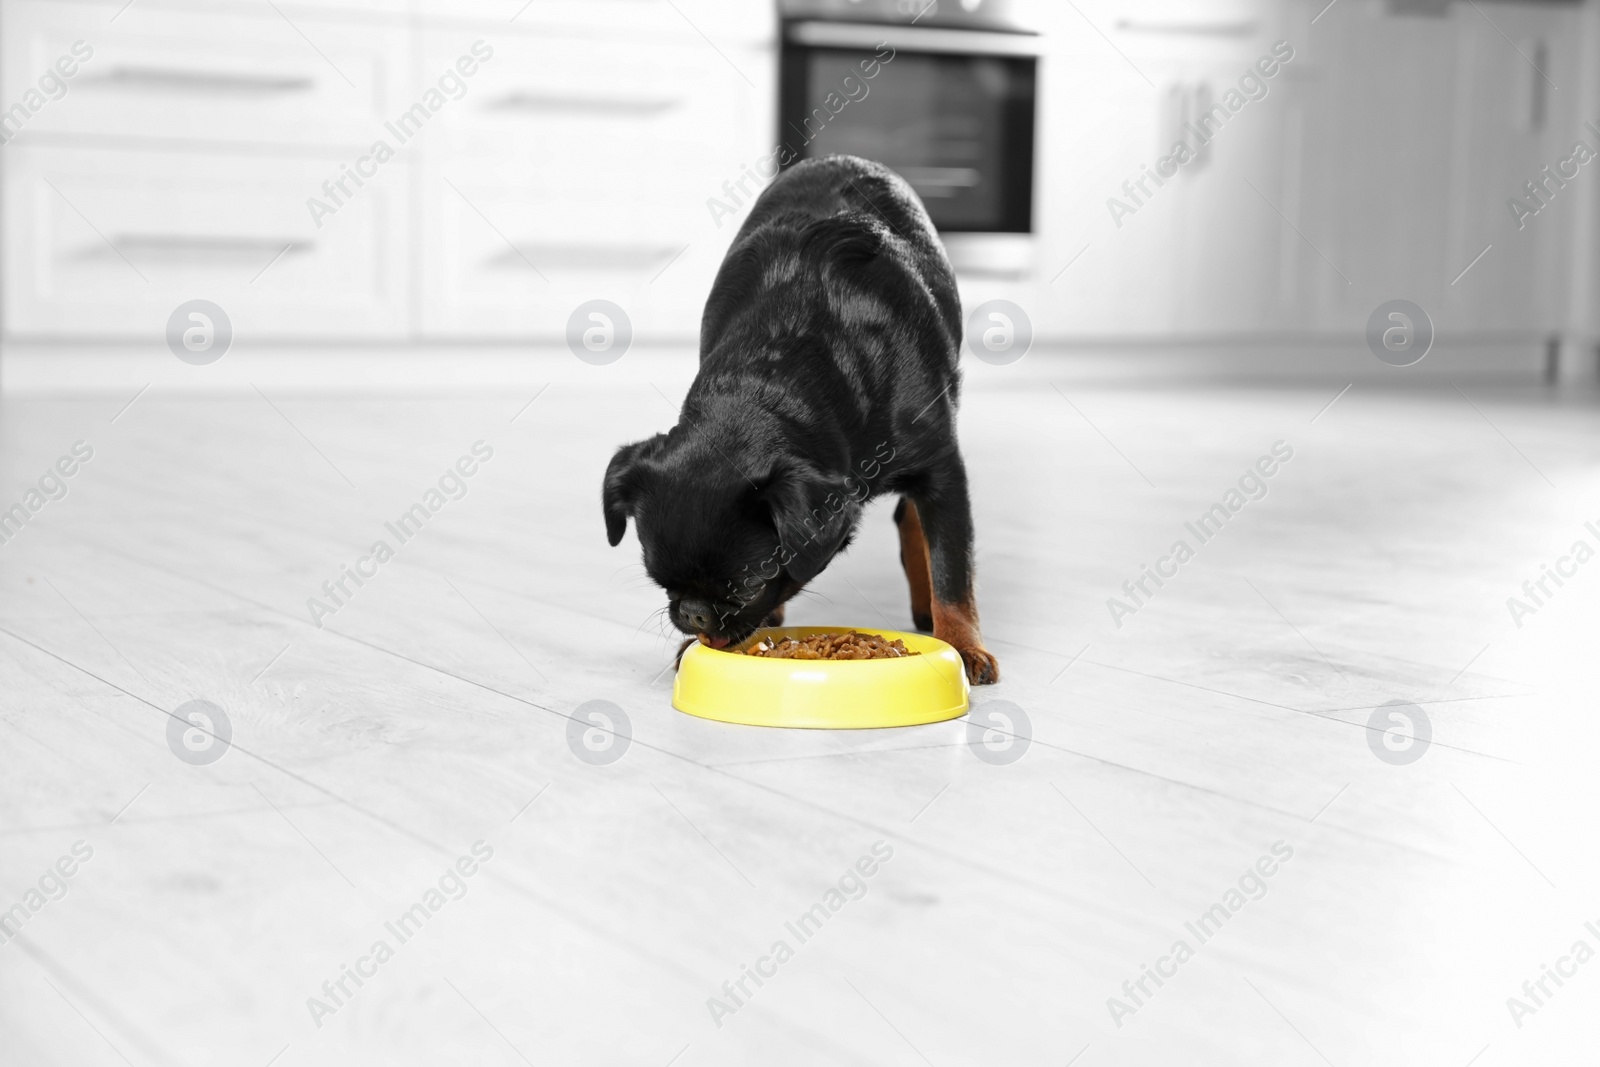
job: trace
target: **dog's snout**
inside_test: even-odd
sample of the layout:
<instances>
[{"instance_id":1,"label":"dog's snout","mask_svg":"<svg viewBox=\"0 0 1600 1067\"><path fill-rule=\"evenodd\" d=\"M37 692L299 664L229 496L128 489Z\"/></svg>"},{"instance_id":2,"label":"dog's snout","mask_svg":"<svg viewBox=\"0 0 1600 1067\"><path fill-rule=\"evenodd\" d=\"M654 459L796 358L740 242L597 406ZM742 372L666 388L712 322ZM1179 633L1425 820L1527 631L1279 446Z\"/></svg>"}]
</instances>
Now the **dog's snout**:
<instances>
[{"instance_id":1,"label":"dog's snout","mask_svg":"<svg viewBox=\"0 0 1600 1067\"><path fill-rule=\"evenodd\" d=\"M685 625L696 632L706 633L712 629L715 619L715 612L711 604L705 600L686 598L679 603L679 614Z\"/></svg>"}]
</instances>

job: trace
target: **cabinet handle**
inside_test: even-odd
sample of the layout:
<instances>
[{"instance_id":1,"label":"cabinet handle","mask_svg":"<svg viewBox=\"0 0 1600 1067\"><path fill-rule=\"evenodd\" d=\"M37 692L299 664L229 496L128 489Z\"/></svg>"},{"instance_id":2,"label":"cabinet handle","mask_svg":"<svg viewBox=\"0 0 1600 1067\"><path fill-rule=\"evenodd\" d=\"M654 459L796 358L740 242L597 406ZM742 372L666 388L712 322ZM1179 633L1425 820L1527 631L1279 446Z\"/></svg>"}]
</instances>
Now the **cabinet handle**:
<instances>
[{"instance_id":1,"label":"cabinet handle","mask_svg":"<svg viewBox=\"0 0 1600 1067\"><path fill-rule=\"evenodd\" d=\"M111 242L117 249L151 258L182 259L256 259L264 255L306 253L316 249L316 241L290 239L219 235L142 234L117 234Z\"/></svg>"},{"instance_id":2,"label":"cabinet handle","mask_svg":"<svg viewBox=\"0 0 1600 1067\"><path fill-rule=\"evenodd\" d=\"M241 74L160 67L151 67L123 64L114 67L88 83L108 87L196 95L219 93L262 96L307 92L315 87L314 79L305 76Z\"/></svg>"},{"instance_id":3,"label":"cabinet handle","mask_svg":"<svg viewBox=\"0 0 1600 1067\"><path fill-rule=\"evenodd\" d=\"M1547 110L1547 85L1549 81L1545 71L1549 64L1549 50L1544 40L1540 39L1534 43L1532 65L1534 71L1530 89L1529 110L1527 121L1529 132L1541 133L1545 130Z\"/></svg>"},{"instance_id":4,"label":"cabinet handle","mask_svg":"<svg viewBox=\"0 0 1600 1067\"><path fill-rule=\"evenodd\" d=\"M636 98L566 95L515 90L487 104L489 109L503 111L548 112L565 112L578 114L653 115L678 106L682 101L676 97Z\"/></svg>"},{"instance_id":5,"label":"cabinet handle","mask_svg":"<svg viewBox=\"0 0 1600 1067\"><path fill-rule=\"evenodd\" d=\"M1149 21L1123 18L1117 22L1116 28L1119 32L1136 34L1213 37L1252 38L1259 30L1259 23L1252 20L1224 21L1168 22Z\"/></svg>"},{"instance_id":6,"label":"cabinet handle","mask_svg":"<svg viewBox=\"0 0 1600 1067\"><path fill-rule=\"evenodd\" d=\"M522 269L525 265L524 255L536 262L554 264L572 270L590 270L643 271L669 260L681 250L681 246L632 244L617 245L560 244L536 242L516 242L516 251L504 250L485 261L484 265L493 269Z\"/></svg>"}]
</instances>

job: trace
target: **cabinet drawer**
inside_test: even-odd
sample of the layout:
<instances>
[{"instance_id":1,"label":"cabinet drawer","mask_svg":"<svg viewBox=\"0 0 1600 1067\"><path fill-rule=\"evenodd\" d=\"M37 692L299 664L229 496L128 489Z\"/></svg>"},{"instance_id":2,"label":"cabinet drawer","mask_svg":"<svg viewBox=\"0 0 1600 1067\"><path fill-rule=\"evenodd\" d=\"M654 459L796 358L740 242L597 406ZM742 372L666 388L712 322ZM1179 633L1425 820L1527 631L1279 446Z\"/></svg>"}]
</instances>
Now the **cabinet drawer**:
<instances>
[{"instance_id":1,"label":"cabinet drawer","mask_svg":"<svg viewBox=\"0 0 1600 1067\"><path fill-rule=\"evenodd\" d=\"M753 91L713 53L708 62L694 46L610 40L600 50L580 48L576 37L551 36L494 41L495 57L474 75L468 94L435 117L421 144L421 301L423 329L431 335L561 336L569 313L585 299L610 298L628 311L638 338L694 336L712 277L740 220L713 217L706 202L773 150L774 74L772 52L753 47L724 49L762 89ZM423 70L443 70L472 43L470 34L429 34Z\"/></svg>"},{"instance_id":2,"label":"cabinet drawer","mask_svg":"<svg viewBox=\"0 0 1600 1067\"><path fill-rule=\"evenodd\" d=\"M335 168L315 161L84 149L11 146L6 151L4 197L6 326L10 336L145 337L160 345L166 318L179 303L201 297L221 305L233 321L236 338L402 337L407 328L404 267L408 238L405 204L408 176L404 163L393 161L318 229L305 205Z\"/></svg>"},{"instance_id":3,"label":"cabinet drawer","mask_svg":"<svg viewBox=\"0 0 1600 1067\"><path fill-rule=\"evenodd\" d=\"M38 109L22 128L24 143L41 135L91 135L187 141L206 146L230 143L345 146L368 145L397 107L397 92L409 52L409 37L402 24L370 20L347 22L285 7L282 17L270 6L181 11L136 3L111 24L102 5L16 0L3 6L4 38L0 79L7 102L19 100L79 39L94 52L65 83L66 94Z\"/></svg>"},{"instance_id":4,"label":"cabinet drawer","mask_svg":"<svg viewBox=\"0 0 1600 1067\"><path fill-rule=\"evenodd\" d=\"M751 90L734 70L702 47L660 42L646 43L612 39L603 42L547 33L538 37L510 37L493 41L494 54L468 81L463 98L446 106L430 125L428 151L490 159L519 159L530 165L553 163L583 186L613 178L653 181L694 172L696 162L721 155L730 129L755 131L771 122L773 54L758 48L725 48L731 60L761 89ZM430 33L422 47L423 88L467 53L475 38L469 32Z\"/></svg>"},{"instance_id":5,"label":"cabinet drawer","mask_svg":"<svg viewBox=\"0 0 1600 1067\"><path fill-rule=\"evenodd\" d=\"M647 194L624 200L604 194L528 196L525 190L480 172L465 176L432 169L422 180L421 303L423 331L432 336L528 336L551 338L562 336L568 314L580 303L598 297L618 302L631 318L636 337L667 336L678 339L695 334L704 300L732 226L719 241L711 241L682 210L659 210Z\"/></svg>"}]
</instances>

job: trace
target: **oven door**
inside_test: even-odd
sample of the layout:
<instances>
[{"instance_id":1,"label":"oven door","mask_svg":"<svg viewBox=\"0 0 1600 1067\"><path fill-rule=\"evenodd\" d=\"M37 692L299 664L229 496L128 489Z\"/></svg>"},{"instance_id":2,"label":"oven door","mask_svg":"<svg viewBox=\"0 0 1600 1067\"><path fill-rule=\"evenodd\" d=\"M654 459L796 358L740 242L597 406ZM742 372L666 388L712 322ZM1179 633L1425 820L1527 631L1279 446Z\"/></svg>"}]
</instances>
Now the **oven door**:
<instances>
[{"instance_id":1,"label":"oven door","mask_svg":"<svg viewBox=\"0 0 1600 1067\"><path fill-rule=\"evenodd\" d=\"M1033 224L1034 117L1039 38L1026 34L814 21L791 21L785 25L781 66L779 141L791 147L790 160L846 153L882 162L902 175L918 193L942 234L1031 234Z\"/></svg>"}]
</instances>

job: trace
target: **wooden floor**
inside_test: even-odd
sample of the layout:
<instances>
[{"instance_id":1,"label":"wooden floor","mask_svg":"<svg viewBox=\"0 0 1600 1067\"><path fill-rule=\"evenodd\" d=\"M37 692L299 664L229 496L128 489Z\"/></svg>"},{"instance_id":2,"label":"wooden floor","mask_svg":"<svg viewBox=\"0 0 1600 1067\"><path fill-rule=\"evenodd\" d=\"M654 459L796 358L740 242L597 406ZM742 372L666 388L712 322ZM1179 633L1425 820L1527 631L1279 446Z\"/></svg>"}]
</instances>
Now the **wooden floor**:
<instances>
[{"instance_id":1,"label":"wooden floor","mask_svg":"<svg viewBox=\"0 0 1600 1067\"><path fill-rule=\"evenodd\" d=\"M22 1065L573 1064L700 1065L1545 1064L1574 1062L1599 1039L1600 962L1588 963L1517 1020L1506 1003L1583 940L1600 949L1596 680L1600 561L1586 563L1518 627L1505 602L1600 524L1600 410L1592 399L1445 387L1396 392L1327 389L1064 388L989 375L968 389L961 426L976 499L981 613L1005 682L975 693L975 717L1006 701L1014 731L970 743L967 721L886 732L780 732L700 722L670 708L672 648L632 539L608 549L597 500L611 449L669 425L685 382L599 388L559 381L524 411L525 393L425 398L148 395L6 400L0 410L3 509L81 439L94 453L0 554L0 900L22 932L0 946L1 1062ZM818 579L792 621L908 625L888 502L878 503L856 546ZM385 530L481 439L494 454L408 543ZM1185 529L1281 440L1294 454L1207 544ZM598 765L569 715L593 699L623 708L632 740L616 761ZM1118 628L1106 603L1181 538L1197 551ZM317 627L306 602L381 539L395 555ZM232 745L193 734L169 745L170 713L199 699L223 709ZM1390 700L1423 708L1432 744L1409 749L1368 720ZM428 920L403 941L390 927L419 902Z\"/></svg>"}]
</instances>

